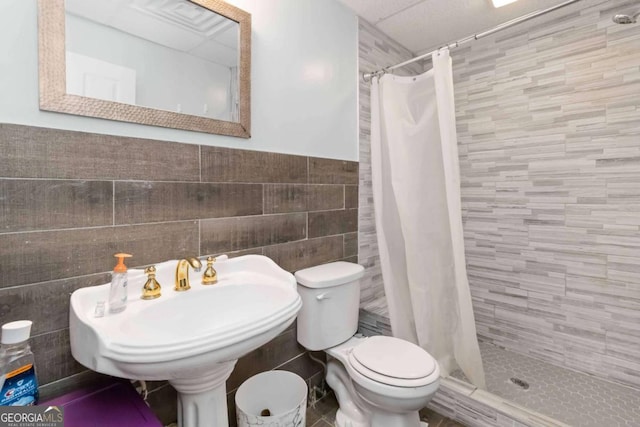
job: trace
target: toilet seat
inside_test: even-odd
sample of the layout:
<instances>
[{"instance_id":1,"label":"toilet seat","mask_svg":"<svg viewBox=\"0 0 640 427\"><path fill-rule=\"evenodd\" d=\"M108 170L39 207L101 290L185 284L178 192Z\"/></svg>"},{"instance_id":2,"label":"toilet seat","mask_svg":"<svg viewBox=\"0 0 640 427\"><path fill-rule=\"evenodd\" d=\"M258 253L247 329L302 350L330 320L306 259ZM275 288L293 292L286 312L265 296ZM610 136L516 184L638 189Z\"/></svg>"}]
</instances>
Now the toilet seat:
<instances>
[{"instance_id":1,"label":"toilet seat","mask_svg":"<svg viewBox=\"0 0 640 427\"><path fill-rule=\"evenodd\" d=\"M398 387L421 387L434 382L433 374L437 367L437 363L429 353L416 345L400 339L386 336L374 336L366 340L361 344L356 346L349 351L348 362L353 369L358 373L369 379L380 383Z\"/></svg>"}]
</instances>

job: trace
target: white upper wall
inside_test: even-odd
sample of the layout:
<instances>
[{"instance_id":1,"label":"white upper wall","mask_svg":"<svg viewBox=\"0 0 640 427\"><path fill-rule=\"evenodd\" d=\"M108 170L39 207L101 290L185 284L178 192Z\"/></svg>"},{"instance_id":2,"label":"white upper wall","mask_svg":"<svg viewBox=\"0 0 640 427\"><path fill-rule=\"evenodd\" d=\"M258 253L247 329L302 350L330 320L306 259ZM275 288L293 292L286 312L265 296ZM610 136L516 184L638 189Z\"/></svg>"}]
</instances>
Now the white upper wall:
<instances>
[{"instance_id":1,"label":"white upper wall","mask_svg":"<svg viewBox=\"0 0 640 427\"><path fill-rule=\"evenodd\" d=\"M358 160L357 87L357 19L354 13L335 0L232 0L228 2L252 13L252 139L244 139L40 111L38 105L37 0L1 0L0 6L0 123L11 123L217 146L351 160Z\"/></svg>"}]
</instances>

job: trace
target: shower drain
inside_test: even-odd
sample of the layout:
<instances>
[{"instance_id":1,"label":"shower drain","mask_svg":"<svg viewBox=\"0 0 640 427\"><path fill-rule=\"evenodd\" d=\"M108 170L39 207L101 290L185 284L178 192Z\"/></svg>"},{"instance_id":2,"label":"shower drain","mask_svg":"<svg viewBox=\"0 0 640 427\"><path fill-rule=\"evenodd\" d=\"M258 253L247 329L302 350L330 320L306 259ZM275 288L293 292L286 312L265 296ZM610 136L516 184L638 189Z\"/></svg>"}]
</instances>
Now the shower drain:
<instances>
[{"instance_id":1,"label":"shower drain","mask_svg":"<svg viewBox=\"0 0 640 427\"><path fill-rule=\"evenodd\" d=\"M510 378L510 382L521 388L525 390L528 390L529 388L529 383L525 381L515 377L511 377L513 378Z\"/></svg>"}]
</instances>

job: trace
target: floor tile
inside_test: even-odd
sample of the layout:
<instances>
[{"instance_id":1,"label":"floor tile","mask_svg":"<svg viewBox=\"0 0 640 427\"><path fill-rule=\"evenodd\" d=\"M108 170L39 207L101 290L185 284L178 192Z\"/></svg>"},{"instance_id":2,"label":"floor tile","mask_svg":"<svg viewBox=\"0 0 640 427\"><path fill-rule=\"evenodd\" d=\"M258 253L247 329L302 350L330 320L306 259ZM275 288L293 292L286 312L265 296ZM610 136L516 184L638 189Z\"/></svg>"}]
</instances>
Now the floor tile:
<instances>
[{"instance_id":1,"label":"floor tile","mask_svg":"<svg viewBox=\"0 0 640 427\"><path fill-rule=\"evenodd\" d=\"M640 391L600 379L590 375L560 367L520 354L508 351L488 343L480 342L480 346L488 391L513 402L568 424L583 427L623 427L640 425ZM460 371L452 373L453 378L465 379L464 374Z\"/></svg>"},{"instance_id":2,"label":"floor tile","mask_svg":"<svg viewBox=\"0 0 640 427\"><path fill-rule=\"evenodd\" d=\"M334 426L336 412L338 408L338 404L336 399L334 393L330 392L325 397L317 402L315 406L307 408L307 414L306 427L321 427ZM420 412L421 420L429 422L429 427L464 427L463 425L449 419L429 409L425 408Z\"/></svg>"}]
</instances>

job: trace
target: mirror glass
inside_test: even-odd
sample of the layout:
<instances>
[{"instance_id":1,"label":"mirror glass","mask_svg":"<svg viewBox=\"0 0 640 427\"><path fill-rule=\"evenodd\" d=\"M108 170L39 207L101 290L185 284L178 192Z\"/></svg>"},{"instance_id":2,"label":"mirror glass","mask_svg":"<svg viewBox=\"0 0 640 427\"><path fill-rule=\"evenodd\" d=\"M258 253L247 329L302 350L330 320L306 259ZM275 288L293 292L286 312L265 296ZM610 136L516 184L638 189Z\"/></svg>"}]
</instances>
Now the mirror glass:
<instances>
[{"instance_id":1,"label":"mirror glass","mask_svg":"<svg viewBox=\"0 0 640 427\"><path fill-rule=\"evenodd\" d=\"M165 127L250 138L250 124L251 14L220 0L38 0L40 108L44 110Z\"/></svg>"},{"instance_id":2,"label":"mirror glass","mask_svg":"<svg viewBox=\"0 0 640 427\"><path fill-rule=\"evenodd\" d=\"M206 8L185 0L65 0L66 54L66 92L70 94L228 121L238 121L238 66L239 24Z\"/></svg>"}]
</instances>

